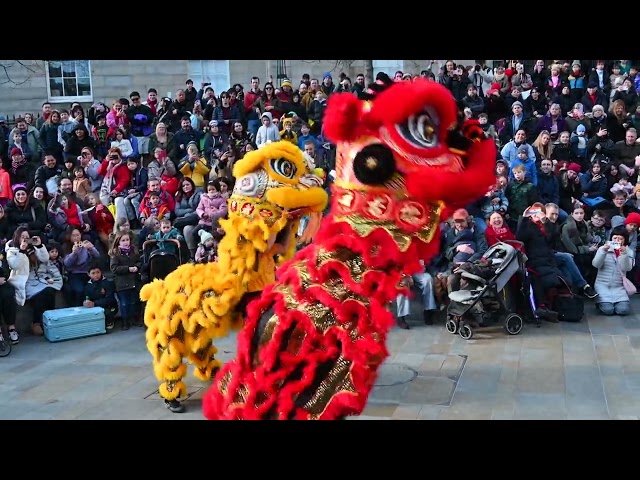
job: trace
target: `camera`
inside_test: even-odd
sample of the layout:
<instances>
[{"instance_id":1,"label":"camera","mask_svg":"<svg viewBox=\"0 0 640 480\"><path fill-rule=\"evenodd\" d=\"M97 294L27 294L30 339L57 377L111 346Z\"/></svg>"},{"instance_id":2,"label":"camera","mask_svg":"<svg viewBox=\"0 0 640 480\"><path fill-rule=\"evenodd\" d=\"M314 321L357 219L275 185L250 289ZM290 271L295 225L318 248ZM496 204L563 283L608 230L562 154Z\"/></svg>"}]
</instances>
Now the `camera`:
<instances>
[{"instance_id":1,"label":"camera","mask_svg":"<svg viewBox=\"0 0 640 480\"><path fill-rule=\"evenodd\" d=\"M115 160L119 158L118 155L114 154L112 154L107 157L111 160Z\"/></svg>"},{"instance_id":2,"label":"camera","mask_svg":"<svg viewBox=\"0 0 640 480\"><path fill-rule=\"evenodd\" d=\"M203 85L205 87L209 86L212 84L209 82L204 82Z\"/></svg>"}]
</instances>

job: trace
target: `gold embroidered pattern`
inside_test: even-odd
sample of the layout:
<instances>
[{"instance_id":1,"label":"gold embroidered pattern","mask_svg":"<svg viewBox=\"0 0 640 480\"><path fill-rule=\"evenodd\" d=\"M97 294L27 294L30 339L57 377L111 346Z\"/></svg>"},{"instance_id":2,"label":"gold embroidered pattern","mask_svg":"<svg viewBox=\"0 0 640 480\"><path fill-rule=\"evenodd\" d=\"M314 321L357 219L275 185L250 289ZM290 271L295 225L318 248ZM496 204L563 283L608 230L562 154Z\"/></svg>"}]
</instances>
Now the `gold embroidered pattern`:
<instances>
[{"instance_id":1,"label":"gold embroidered pattern","mask_svg":"<svg viewBox=\"0 0 640 480\"><path fill-rule=\"evenodd\" d=\"M228 386L231 379L232 375L230 371L228 371L228 373L227 371L221 380L220 380L218 388L220 393L224 396L226 396L228 391Z\"/></svg>"},{"instance_id":2,"label":"gold embroidered pattern","mask_svg":"<svg viewBox=\"0 0 640 480\"><path fill-rule=\"evenodd\" d=\"M352 363L341 356L340 356L325 379L321 383L310 400L303 407L310 415L319 418L335 396L342 394L358 395L351 378L351 373Z\"/></svg>"},{"instance_id":3,"label":"gold embroidered pattern","mask_svg":"<svg viewBox=\"0 0 640 480\"><path fill-rule=\"evenodd\" d=\"M428 205L427 210L428 220L426 224L413 234L402 231L394 221L390 220L379 220L367 218L356 214L337 216L333 219L337 222L347 222L359 236L366 237L372 233L375 229L382 229L386 231L394 241L401 252L406 252L409 248L414 237L425 243L429 243L433 240L440 218L440 213L443 206Z\"/></svg>"}]
</instances>

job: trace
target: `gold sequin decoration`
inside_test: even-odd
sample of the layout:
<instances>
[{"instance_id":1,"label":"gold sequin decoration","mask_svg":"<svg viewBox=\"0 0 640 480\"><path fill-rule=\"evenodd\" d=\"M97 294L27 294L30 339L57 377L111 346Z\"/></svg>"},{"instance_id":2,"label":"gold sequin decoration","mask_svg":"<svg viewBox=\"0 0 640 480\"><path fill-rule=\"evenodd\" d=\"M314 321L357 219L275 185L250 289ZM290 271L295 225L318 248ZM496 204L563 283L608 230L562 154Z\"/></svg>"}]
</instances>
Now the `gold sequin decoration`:
<instances>
[{"instance_id":1,"label":"gold sequin decoration","mask_svg":"<svg viewBox=\"0 0 640 480\"><path fill-rule=\"evenodd\" d=\"M351 378L351 374L352 362L348 361L344 357L340 356L325 379L321 383L310 400L304 405L303 409L309 412L310 416L314 416L314 418L319 418L326 409L333 397L343 393L357 395L357 392Z\"/></svg>"},{"instance_id":2,"label":"gold sequin decoration","mask_svg":"<svg viewBox=\"0 0 640 480\"><path fill-rule=\"evenodd\" d=\"M238 388L235 395L232 404L235 406L245 405L249 394L249 390L244 384L240 384Z\"/></svg>"},{"instance_id":3,"label":"gold sequin decoration","mask_svg":"<svg viewBox=\"0 0 640 480\"><path fill-rule=\"evenodd\" d=\"M286 351L292 355L298 355L301 347L307 334L303 329L295 328L290 336L286 347Z\"/></svg>"},{"instance_id":4,"label":"gold sequin decoration","mask_svg":"<svg viewBox=\"0 0 640 480\"><path fill-rule=\"evenodd\" d=\"M409 248L414 237L416 237L424 243L428 243L432 241L436 231L436 228L440 220L440 213L442 209L442 205L430 205L426 207L426 214L428 217L428 222L415 233L409 233L402 231L400 227L394 222L390 220L379 220L367 218L354 214L334 217L336 222L347 222L359 236L366 237L372 233L375 229L382 229L386 231L395 242L401 252L406 252Z\"/></svg>"},{"instance_id":5,"label":"gold sequin decoration","mask_svg":"<svg viewBox=\"0 0 640 480\"><path fill-rule=\"evenodd\" d=\"M261 365L259 353L264 346L271 340L276 327L278 324L278 319L277 315L272 315L266 324L258 343L258 347L254 353L253 351L252 361L253 369Z\"/></svg>"},{"instance_id":6,"label":"gold sequin decoration","mask_svg":"<svg viewBox=\"0 0 640 480\"><path fill-rule=\"evenodd\" d=\"M224 396L226 396L228 392L228 386L232 376L231 372L227 371L229 372L226 372L222 379L220 380L218 388L220 393Z\"/></svg>"}]
</instances>

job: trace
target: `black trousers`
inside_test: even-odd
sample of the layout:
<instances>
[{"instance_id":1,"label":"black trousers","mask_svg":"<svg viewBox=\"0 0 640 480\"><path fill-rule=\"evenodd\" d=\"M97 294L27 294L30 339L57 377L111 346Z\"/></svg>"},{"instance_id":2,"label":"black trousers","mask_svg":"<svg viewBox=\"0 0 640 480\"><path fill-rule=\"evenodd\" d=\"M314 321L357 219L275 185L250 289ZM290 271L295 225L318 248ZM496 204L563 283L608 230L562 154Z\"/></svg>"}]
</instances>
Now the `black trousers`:
<instances>
[{"instance_id":1,"label":"black trousers","mask_svg":"<svg viewBox=\"0 0 640 480\"><path fill-rule=\"evenodd\" d=\"M30 301L33 307L33 324L42 324L42 319L44 311L55 309L55 301L57 290L51 287L46 287L46 288L30 299Z\"/></svg>"},{"instance_id":2,"label":"black trousers","mask_svg":"<svg viewBox=\"0 0 640 480\"><path fill-rule=\"evenodd\" d=\"M8 282L0 286L0 310L2 313L2 320L5 325L15 325L16 319L16 314L17 306L15 298L15 288Z\"/></svg>"}]
</instances>

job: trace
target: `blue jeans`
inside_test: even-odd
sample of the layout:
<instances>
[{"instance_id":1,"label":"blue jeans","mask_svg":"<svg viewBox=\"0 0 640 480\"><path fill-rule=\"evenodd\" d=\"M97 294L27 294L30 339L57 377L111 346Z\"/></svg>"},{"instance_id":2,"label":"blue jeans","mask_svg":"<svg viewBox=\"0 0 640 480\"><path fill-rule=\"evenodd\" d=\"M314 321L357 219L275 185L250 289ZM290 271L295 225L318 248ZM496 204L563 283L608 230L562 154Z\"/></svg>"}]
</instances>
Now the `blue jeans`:
<instances>
[{"instance_id":1,"label":"blue jeans","mask_svg":"<svg viewBox=\"0 0 640 480\"><path fill-rule=\"evenodd\" d=\"M128 220L135 220L138 218L138 214L140 206L142 195L138 194L131 198L125 197L124 200L125 209L127 216Z\"/></svg>"},{"instance_id":2,"label":"blue jeans","mask_svg":"<svg viewBox=\"0 0 640 480\"><path fill-rule=\"evenodd\" d=\"M572 286L579 289L584 287L588 283L586 281L580 272L571 254L564 252L555 252L555 258L558 268L563 276L569 283Z\"/></svg>"},{"instance_id":3,"label":"blue jeans","mask_svg":"<svg viewBox=\"0 0 640 480\"><path fill-rule=\"evenodd\" d=\"M629 301L615 302L617 303L605 302L597 303L598 309L605 315L610 316L616 314L616 315L625 316L630 314L631 310Z\"/></svg>"},{"instance_id":4,"label":"blue jeans","mask_svg":"<svg viewBox=\"0 0 640 480\"><path fill-rule=\"evenodd\" d=\"M116 294L120 308L120 311L122 318L127 319L133 317L139 313L139 308L140 304L139 299L139 288L130 288L132 289L123 290L116 292Z\"/></svg>"},{"instance_id":5,"label":"blue jeans","mask_svg":"<svg viewBox=\"0 0 640 480\"><path fill-rule=\"evenodd\" d=\"M88 274L84 273L68 273L68 279L65 286L66 299L69 304L68 306L71 307L81 306L85 298L84 294L85 288L89 280Z\"/></svg>"},{"instance_id":6,"label":"blue jeans","mask_svg":"<svg viewBox=\"0 0 640 480\"><path fill-rule=\"evenodd\" d=\"M436 310L437 306L434 295L433 279L430 274L426 272L418 273L412 275L415 285L420 291L424 311L429 311ZM407 316L410 314L410 299L406 296L401 294L396 298L397 312L397 317L399 318Z\"/></svg>"},{"instance_id":7,"label":"blue jeans","mask_svg":"<svg viewBox=\"0 0 640 480\"><path fill-rule=\"evenodd\" d=\"M258 130L261 125L261 123L260 119L252 119L247 121L247 128L248 132L252 134L254 138L256 137L257 133Z\"/></svg>"}]
</instances>

